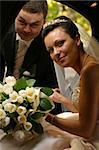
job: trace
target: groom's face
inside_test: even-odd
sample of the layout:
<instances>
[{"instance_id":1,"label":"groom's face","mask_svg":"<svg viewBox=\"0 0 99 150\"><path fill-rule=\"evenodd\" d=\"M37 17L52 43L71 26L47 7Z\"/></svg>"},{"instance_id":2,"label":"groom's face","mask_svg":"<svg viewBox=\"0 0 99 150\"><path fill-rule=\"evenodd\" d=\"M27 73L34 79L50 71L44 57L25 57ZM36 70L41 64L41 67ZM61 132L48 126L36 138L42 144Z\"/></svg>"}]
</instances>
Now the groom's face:
<instances>
[{"instance_id":1,"label":"groom's face","mask_svg":"<svg viewBox=\"0 0 99 150\"><path fill-rule=\"evenodd\" d=\"M23 10L21 10L15 20L15 29L16 31L23 40L28 41L38 36L41 30L44 23L44 18L43 13L30 13Z\"/></svg>"}]
</instances>

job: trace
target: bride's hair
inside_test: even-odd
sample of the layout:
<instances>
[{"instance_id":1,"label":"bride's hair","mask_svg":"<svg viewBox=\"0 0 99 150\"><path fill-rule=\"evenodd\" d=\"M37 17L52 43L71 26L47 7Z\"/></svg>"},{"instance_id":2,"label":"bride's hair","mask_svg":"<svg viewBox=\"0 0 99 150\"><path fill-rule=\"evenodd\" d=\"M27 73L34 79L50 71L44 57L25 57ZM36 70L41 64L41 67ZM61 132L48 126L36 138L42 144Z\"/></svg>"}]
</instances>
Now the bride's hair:
<instances>
[{"instance_id":1,"label":"bride's hair","mask_svg":"<svg viewBox=\"0 0 99 150\"><path fill-rule=\"evenodd\" d=\"M64 31L68 33L71 37L72 38L74 39L75 38L77 34L79 34L77 26L75 25L71 19L65 16L62 16L55 18L53 21L49 22L44 25L42 35L44 39L46 35L51 31L58 27L62 27L64 30Z\"/></svg>"}]
</instances>

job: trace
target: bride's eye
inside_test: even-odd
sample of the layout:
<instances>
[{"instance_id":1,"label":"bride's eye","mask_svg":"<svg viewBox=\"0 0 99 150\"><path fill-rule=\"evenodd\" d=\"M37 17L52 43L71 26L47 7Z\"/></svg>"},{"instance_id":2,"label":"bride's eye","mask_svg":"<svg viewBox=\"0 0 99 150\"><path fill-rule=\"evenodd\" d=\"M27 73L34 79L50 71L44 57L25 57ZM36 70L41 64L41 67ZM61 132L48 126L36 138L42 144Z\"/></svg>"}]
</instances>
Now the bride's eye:
<instances>
[{"instance_id":1,"label":"bride's eye","mask_svg":"<svg viewBox=\"0 0 99 150\"><path fill-rule=\"evenodd\" d=\"M60 41L59 40L56 44L56 46L60 47L63 46L64 42L64 40Z\"/></svg>"}]
</instances>

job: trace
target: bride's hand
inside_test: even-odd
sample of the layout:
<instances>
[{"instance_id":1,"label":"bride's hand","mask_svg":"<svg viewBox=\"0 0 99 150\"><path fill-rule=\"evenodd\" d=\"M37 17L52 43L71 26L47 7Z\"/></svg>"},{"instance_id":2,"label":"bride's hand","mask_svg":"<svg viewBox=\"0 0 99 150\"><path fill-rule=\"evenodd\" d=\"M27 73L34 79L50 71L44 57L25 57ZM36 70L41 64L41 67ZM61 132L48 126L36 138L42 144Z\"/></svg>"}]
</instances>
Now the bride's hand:
<instances>
[{"instance_id":1,"label":"bride's hand","mask_svg":"<svg viewBox=\"0 0 99 150\"><path fill-rule=\"evenodd\" d=\"M57 103L64 103L64 101L65 97L60 94L58 90L57 92L57 89L52 90L55 92L50 96L49 95L49 99Z\"/></svg>"}]
</instances>

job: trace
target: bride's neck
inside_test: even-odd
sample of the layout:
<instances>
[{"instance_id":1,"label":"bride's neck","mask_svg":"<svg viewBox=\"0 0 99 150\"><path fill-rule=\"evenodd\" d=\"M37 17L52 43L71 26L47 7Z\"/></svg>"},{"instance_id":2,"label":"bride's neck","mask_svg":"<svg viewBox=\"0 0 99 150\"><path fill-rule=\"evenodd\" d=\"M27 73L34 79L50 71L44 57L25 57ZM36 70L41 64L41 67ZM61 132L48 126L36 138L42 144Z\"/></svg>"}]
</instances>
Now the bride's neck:
<instances>
[{"instance_id":1,"label":"bride's neck","mask_svg":"<svg viewBox=\"0 0 99 150\"><path fill-rule=\"evenodd\" d=\"M79 60L77 60L77 65L75 65L75 70L76 70L78 74L80 74L83 67L84 67L86 60L88 56L89 55L82 50L80 50L79 57L78 56ZM79 64L79 65L78 66L78 64Z\"/></svg>"}]
</instances>

